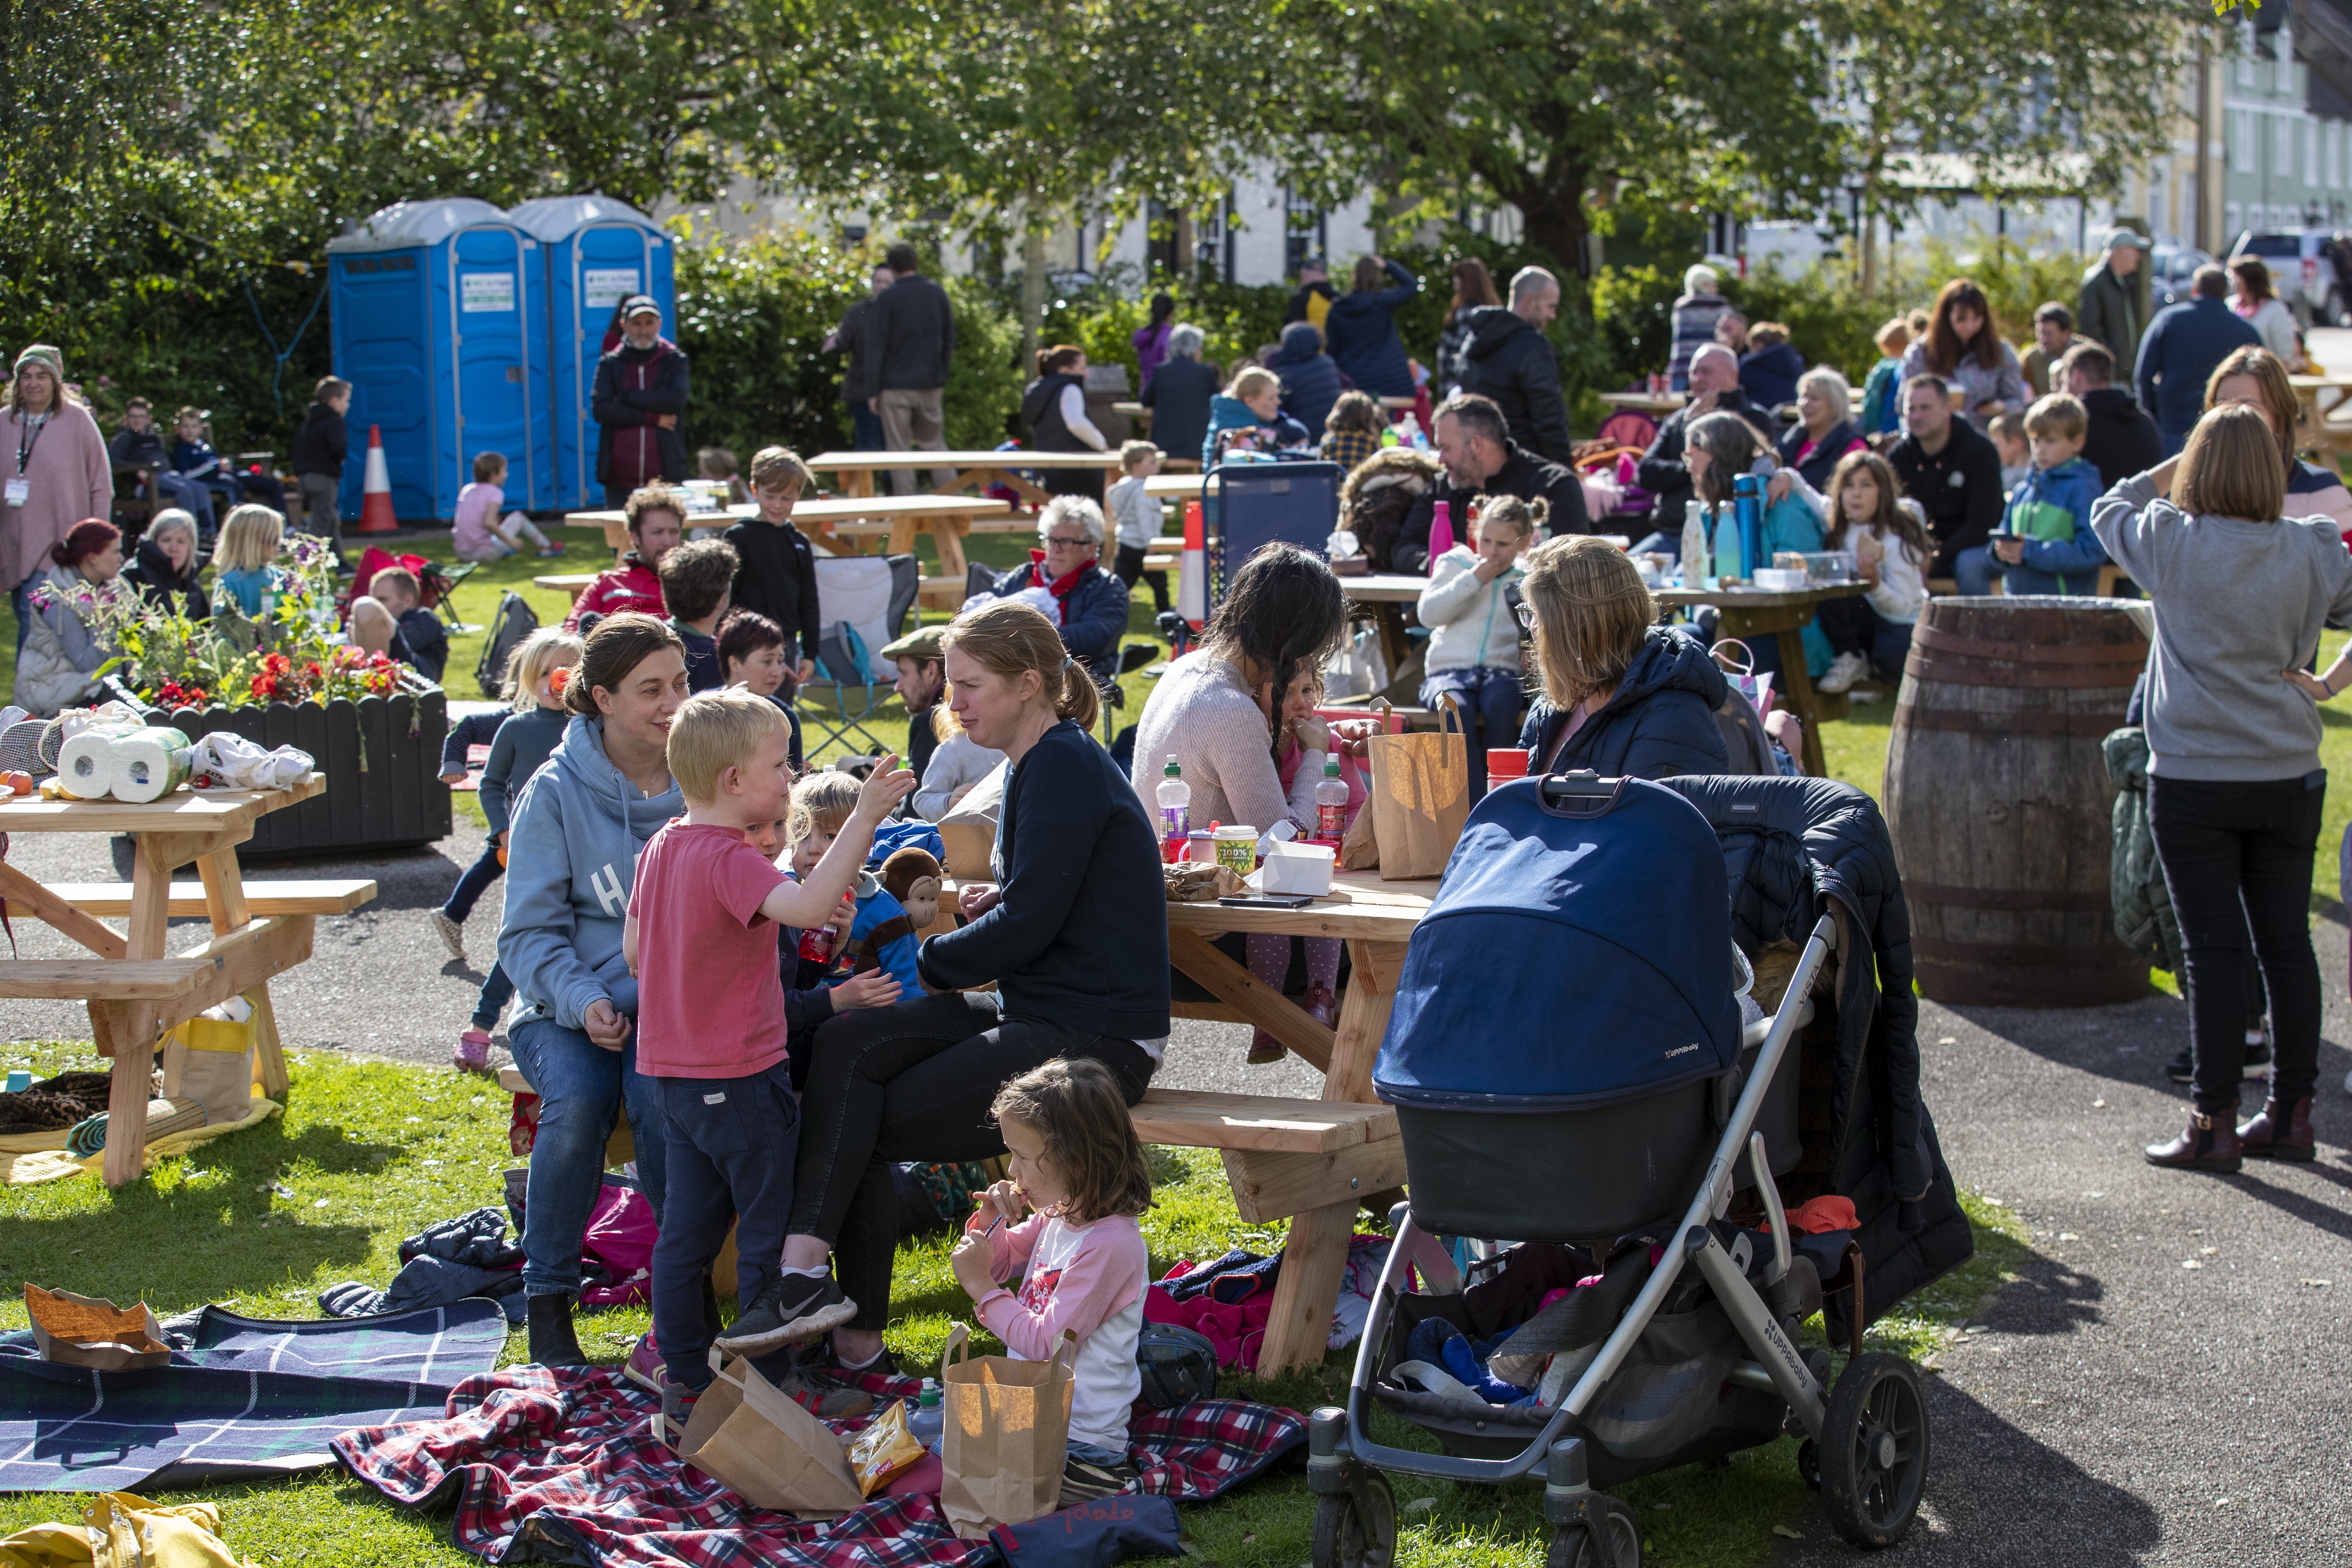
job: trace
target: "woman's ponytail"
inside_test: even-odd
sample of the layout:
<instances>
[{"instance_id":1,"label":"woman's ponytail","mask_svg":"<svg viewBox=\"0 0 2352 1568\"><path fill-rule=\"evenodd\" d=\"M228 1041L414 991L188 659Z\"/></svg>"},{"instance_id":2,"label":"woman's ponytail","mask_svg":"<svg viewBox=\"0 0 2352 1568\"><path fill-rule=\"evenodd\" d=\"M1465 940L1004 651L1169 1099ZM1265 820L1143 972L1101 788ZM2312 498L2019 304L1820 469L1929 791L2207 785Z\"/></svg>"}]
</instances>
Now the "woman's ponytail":
<instances>
[{"instance_id":1,"label":"woman's ponytail","mask_svg":"<svg viewBox=\"0 0 2352 1568\"><path fill-rule=\"evenodd\" d=\"M1074 658L1066 656L1061 672L1061 693L1055 705L1057 714L1076 723L1081 729L1091 731L1099 712L1100 694L1088 669Z\"/></svg>"}]
</instances>

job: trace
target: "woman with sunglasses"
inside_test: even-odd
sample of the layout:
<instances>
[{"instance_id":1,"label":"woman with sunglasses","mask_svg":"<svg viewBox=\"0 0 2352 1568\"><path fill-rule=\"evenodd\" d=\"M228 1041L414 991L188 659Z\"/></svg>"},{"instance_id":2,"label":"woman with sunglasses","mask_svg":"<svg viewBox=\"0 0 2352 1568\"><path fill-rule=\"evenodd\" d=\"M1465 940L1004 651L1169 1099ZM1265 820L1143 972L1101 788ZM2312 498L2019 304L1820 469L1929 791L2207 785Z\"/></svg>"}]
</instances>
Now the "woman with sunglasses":
<instances>
[{"instance_id":1,"label":"woman with sunglasses","mask_svg":"<svg viewBox=\"0 0 2352 1568\"><path fill-rule=\"evenodd\" d=\"M1715 714L1728 694L1727 681L1702 642L1682 628L1659 626L1656 606L1628 555L1602 538L1567 534L1546 542L1526 555L1518 616L1532 637L1540 687L1520 737L1535 773L1591 769L1603 776L1664 777L1683 773L1719 773L1729 770L1728 752Z\"/></svg>"}]
</instances>

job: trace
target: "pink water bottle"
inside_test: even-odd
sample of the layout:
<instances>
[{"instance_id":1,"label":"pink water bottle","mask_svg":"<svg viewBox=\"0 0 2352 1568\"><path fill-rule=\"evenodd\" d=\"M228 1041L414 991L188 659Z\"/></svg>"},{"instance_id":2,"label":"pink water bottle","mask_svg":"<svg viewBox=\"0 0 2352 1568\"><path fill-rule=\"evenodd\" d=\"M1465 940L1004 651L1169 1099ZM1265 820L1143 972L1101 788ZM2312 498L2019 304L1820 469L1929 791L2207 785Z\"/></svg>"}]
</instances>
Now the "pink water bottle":
<instances>
[{"instance_id":1,"label":"pink water bottle","mask_svg":"<svg viewBox=\"0 0 2352 1568\"><path fill-rule=\"evenodd\" d=\"M1428 573L1433 576L1439 557L1454 547L1455 542L1450 513L1450 502L1439 499L1433 505L1433 514L1428 542Z\"/></svg>"}]
</instances>

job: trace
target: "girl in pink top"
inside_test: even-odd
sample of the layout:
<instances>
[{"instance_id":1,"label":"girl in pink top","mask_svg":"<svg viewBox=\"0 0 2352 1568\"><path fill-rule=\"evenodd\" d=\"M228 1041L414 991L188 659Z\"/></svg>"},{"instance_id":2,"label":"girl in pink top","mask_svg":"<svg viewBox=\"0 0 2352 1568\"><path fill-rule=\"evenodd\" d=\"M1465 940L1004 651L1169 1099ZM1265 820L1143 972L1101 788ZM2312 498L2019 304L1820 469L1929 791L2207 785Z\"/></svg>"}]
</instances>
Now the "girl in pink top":
<instances>
[{"instance_id":1,"label":"girl in pink top","mask_svg":"<svg viewBox=\"0 0 2352 1568\"><path fill-rule=\"evenodd\" d=\"M562 555L565 547L552 543L521 510L509 512L502 521L498 513L504 501L503 485L509 467L502 454L485 450L473 459L474 482L461 489L455 510L453 531L454 552L462 560L487 563L520 552L527 542L541 558Z\"/></svg>"},{"instance_id":2,"label":"girl in pink top","mask_svg":"<svg viewBox=\"0 0 2352 1568\"><path fill-rule=\"evenodd\" d=\"M1139 1473L1128 1461L1128 1414L1142 1390L1136 1359L1149 1277L1149 1257L1136 1217L1152 1201L1149 1169L1122 1095L1108 1071L1090 1058L1053 1060L1004 1084L991 1108L1009 1153L1010 1178L983 1194L950 1260L957 1279L976 1302L977 1316L1017 1360L1049 1360L1066 1334L1078 1342L1062 1505L1129 1489ZM999 1283L1019 1271L1017 1292ZM1024 1204L1034 1213L1016 1225Z\"/></svg>"},{"instance_id":3,"label":"girl in pink top","mask_svg":"<svg viewBox=\"0 0 2352 1568\"><path fill-rule=\"evenodd\" d=\"M1314 789L1321 783L1332 743L1328 727L1315 712L1324 687L1320 669L1311 665L1301 670L1282 700L1275 752L1277 774L1288 805L1289 817L1304 837L1316 836L1319 825ZM1307 937L1303 940L1307 979L1305 1010L1327 1026L1337 1026L1336 984L1342 942L1337 938ZM1260 981L1280 991L1284 986L1291 957L1290 936L1259 932L1246 936L1245 951L1250 970ZM1255 1030L1247 1061L1260 1065L1283 1059L1286 1048L1269 1032ZM1342 768L1350 792L1344 822L1351 825L1366 796L1360 772Z\"/></svg>"}]
</instances>

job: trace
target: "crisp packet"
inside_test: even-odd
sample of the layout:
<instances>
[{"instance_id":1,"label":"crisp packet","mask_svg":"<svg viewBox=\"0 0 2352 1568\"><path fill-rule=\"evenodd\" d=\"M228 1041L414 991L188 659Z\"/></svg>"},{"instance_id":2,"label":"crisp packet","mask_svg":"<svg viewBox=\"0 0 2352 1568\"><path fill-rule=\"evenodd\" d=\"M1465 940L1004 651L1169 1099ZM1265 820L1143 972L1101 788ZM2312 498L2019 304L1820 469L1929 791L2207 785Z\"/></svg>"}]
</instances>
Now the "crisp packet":
<instances>
[{"instance_id":1,"label":"crisp packet","mask_svg":"<svg viewBox=\"0 0 2352 1568\"><path fill-rule=\"evenodd\" d=\"M908 1429L907 1415L909 1402L896 1402L853 1440L848 1451L850 1468L863 1496L872 1497L896 1477L921 1460L928 1451Z\"/></svg>"}]
</instances>

